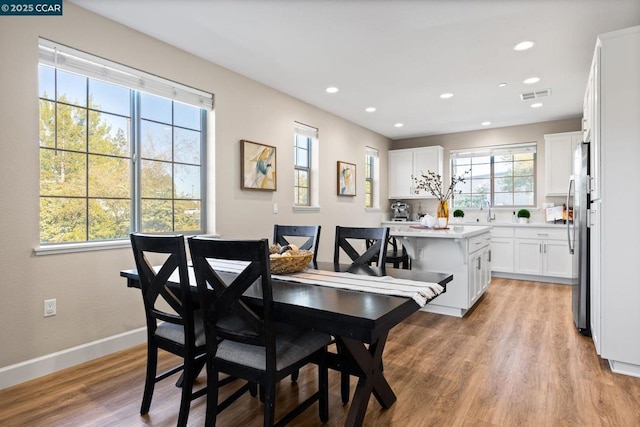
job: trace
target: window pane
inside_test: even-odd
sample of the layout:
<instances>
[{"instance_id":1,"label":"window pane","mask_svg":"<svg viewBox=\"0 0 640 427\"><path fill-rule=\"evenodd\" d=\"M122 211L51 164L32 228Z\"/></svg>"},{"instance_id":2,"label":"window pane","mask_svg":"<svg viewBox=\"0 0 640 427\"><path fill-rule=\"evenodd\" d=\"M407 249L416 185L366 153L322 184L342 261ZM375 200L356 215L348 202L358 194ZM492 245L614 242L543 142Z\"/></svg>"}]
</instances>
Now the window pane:
<instances>
[{"instance_id":1,"label":"window pane","mask_svg":"<svg viewBox=\"0 0 640 427\"><path fill-rule=\"evenodd\" d=\"M175 141L174 160L176 162L195 164L200 165L200 145L201 133L196 131L189 130L178 128L174 128Z\"/></svg>"},{"instance_id":2,"label":"window pane","mask_svg":"<svg viewBox=\"0 0 640 427\"><path fill-rule=\"evenodd\" d=\"M173 217L172 204L171 200L151 200L143 199L141 203L142 232L168 232L173 231Z\"/></svg>"},{"instance_id":3,"label":"window pane","mask_svg":"<svg viewBox=\"0 0 640 427\"><path fill-rule=\"evenodd\" d=\"M522 153L518 154L514 154L514 160L533 160L534 158L534 153Z\"/></svg>"},{"instance_id":4,"label":"window pane","mask_svg":"<svg viewBox=\"0 0 640 427\"><path fill-rule=\"evenodd\" d=\"M89 197L130 198L130 163L129 159L118 158L98 155L89 155Z\"/></svg>"},{"instance_id":5,"label":"window pane","mask_svg":"<svg viewBox=\"0 0 640 427\"><path fill-rule=\"evenodd\" d=\"M143 119L147 119L168 124L172 124L172 101L168 99L141 92L140 102L141 116Z\"/></svg>"},{"instance_id":6,"label":"window pane","mask_svg":"<svg viewBox=\"0 0 640 427\"><path fill-rule=\"evenodd\" d=\"M201 111L199 108L180 103L174 101L174 118L173 125L200 131L201 129Z\"/></svg>"},{"instance_id":7,"label":"window pane","mask_svg":"<svg viewBox=\"0 0 640 427\"><path fill-rule=\"evenodd\" d=\"M91 199L89 202L89 240L101 240L127 238L130 231L131 217L130 207L132 202L128 199L121 200L107 199Z\"/></svg>"},{"instance_id":8,"label":"window pane","mask_svg":"<svg viewBox=\"0 0 640 427\"><path fill-rule=\"evenodd\" d=\"M522 161L520 162L514 162L514 166L515 170L514 175L522 176L523 175L533 175L534 167L534 162L532 161Z\"/></svg>"},{"instance_id":9,"label":"window pane","mask_svg":"<svg viewBox=\"0 0 640 427\"><path fill-rule=\"evenodd\" d=\"M86 109L59 104L57 114L57 148L67 150L86 151L86 143L87 131L86 124L87 122Z\"/></svg>"},{"instance_id":10,"label":"window pane","mask_svg":"<svg viewBox=\"0 0 640 427\"><path fill-rule=\"evenodd\" d=\"M471 192L471 180L467 180L465 181L456 183L455 190L456 192L469 193Z\"/></svg>"},{"instance_id":11,"label":"window pane","mask_svg":"<svg viewBox=\"0 0 640 427\"><path fill-rule=\"evenodd\" d=\"M40 152L40 194L44 196L58 195L59 196L73 196L82 197L86 196L86 154L67 152L59 150L41 149Z\"/></svg>"},{"instance_id":12,"label":"window pane","mask_svg":"<svg viewBox=\"0 0 640 427\"><path fill-rule=\"evenodd\" d=\"M512 177L508 177L506 178L496 178L494 182L495 186L494 191L497 192L513 192L513 179Z\"/></svg>"},{"instance_id":13,"label":"window pane","mask_svg":"<svg viewBox=\"0 0 640 427\"><path fill-rule=\"evenodd\" d=\"M495 163L494 166L494 176L498 177L507 176L511 176L513 173L513 163L511 162L505 162L501 163Z\"/></svg>"},{"instance_id":14,"label":"window pane","mask_svg":"<svg viewBox=\"0 0 640 427\"><path fill-rule=\"evenodd\" d=\"M107 112L126 116L130 116L130 90L123 87L104 82L97 80L89 79L89 99L91 108Z\"/></svg>"},{"instance_id":15,"label":"window pane","mask_svg":"<svg viewBox=\"0 0 640 427\"><path fill-rule=\"evenodd\" d=\"M529 191L533 192L533 180L534 180L532 176L528 176L530 177L515 177L514 180L514 190L519 192L524 191L528 192Z\"/></svg>"},{"instance_id":16,"label":"window pane","mask_svg":"<svg viewBox=\"0 0 640 427\"><path fill-rule=\"evenodd\" d=\"M103 113L93 111L89 111L89 152L93 153L113 155L127 157L131 155L129 135L129 118Z\"/></svg>"},{"instance_id":17,"label":"window pane","mask_svg":"<svg viewBox=\"0 0 640 427\"><path fill-rule=\"evenodd\" d=\"M298 189L299 193L299 197L298 195L299 200L299 204L303 205L307 205L309 204L308 193L308 189L306 188L300 188Z\"/></svg>"},{"instance_id":18,"label":"window pane","mask_svg":"<svg viewBox=\"0 0 640 427\"><path fill-rule=\"evenodd\" d=\"M478 165L474 165L472 169L471 176L473 178L486 178L490 177L491 171L491 169L490 164L482 164Z\"/></svg>"},{"instance_id":19,"label":"window pane","mask_svg":"<svg viewBox=\"0 0 640 427\"><path fill-rule=\"evenodd\" d=\"M494 202L495 206L513 206L513 193L496 193L494 198Z\"/></svg>"},{"instance_id":20,"label":"window pane","mask_svg":"<svg viewBox=\"0 0 640 427\"><path fill-rule=\"evenodd\" d=\"M498 163L499 162L511 162L513 159L513 155L509 154L505 155L502 155L494 156L494 162Z\"/></svg>"},{"instance_id":21,"label":"window pane","mask_svg":"<svg viewBox=\"0 0 640 427\"><path fill-rule=\"evenodd\" d=\"M143 120L141 122L141 156L146 159L165 160L170 161L172 158L172 128L169 126Z\"/></svg>"},{"instance_id":22,"label":"window pane","mask_svg":"<svg viewBox=\"0 0 640 427\"><path fill-rule=\"evenodd\" d=\"M87 78L76 74L70 73L60 70L57 71L57 101L84 107L87 107Z\"/></svg>"},{"instance_id":23,"label":"window pane","mask_svg":"<svg viewBox=\"0 0 640 427\"><path fill-rule=\"evenodd\" d=\"M295 182L294 185L301 187L308 187L308 172L306 171L300 170L296 170L295 178Z\"/></svg>"},{"instance_id":24,"label":"window pane","mask_svg":"<svg viewBox=\"0 0 640 427\"><path fill-rule=\"evenodd\" d=\"M141 194L143 198L165 198L170 199L172 196L172 170L171 163L143 160L141 162Z\"/></svg>"},{"instance_id":25,"label":"window pane","mask_svg":"<svg viewBox=\"0 0 640 427\"><path fill-rule=\"evenodd\" d=\"M303 149L297 148L295 149L296 153L296 158L295 165L301 167L307 168L309 167L308 156L308 151Z\"/></svg>"},{"instance_id":26,"label":"window pane","mask_svg":"<svg viewBox=\"0 0 640 427\"><path fill-rule=\"evenodd\" d=\"M456 194L453 200L453 206L457 208L466 207L471 207L471 195L467 194Z\"/></svg>"},{"instance_id":27,"label":"window pane","mask_svg":"<svg viewBox=\"0 0 640 427\"><path fill-rule=\"evenodd\" d=\"M471 197L471 206L479 209L483 200L488 200L489 197L488 194L473 194Z\"/></svg>"},{"instance_id":28,"label":"window pane","mask_svg":"<svg viewBox=\"0 0 640 427\"><path fill-rule=\"evenodd\" d=\"M175 230L186 231L197 231L201 229L200 220L201 217L200 212L200 202L196 201L175 201Z\"/></svg>"},{"instance_id":29,"label":"window pane","mask_svg":"<svg viewBox=\"0 0 640 427\"><path fill-rule=\"evenodd\" d=\"M474 165L474 169L475 169L475 165L488 164L490 163L491 159L491 157L489 156L483 156L479 157L474 157L470 160L472 160L472 165Z\"/></svg>"},{"instance_id":30,"label":"window pane","mask_svg":"<svg viewBox=\"0 0 640 427\"><path fill-rule=\"evenodd\" d=\"M39 65L39 97L48 99L55 100L55 69L44 65Z\"/></svg>"},{"instance_id":31,"label":"window pane","mask_svg":"<svg viewBox=\"0 0 640 427\"><path fill-rule=\"evenodd\" d=\"M529 192L527 193L514 193L514 204L517 206L534 206L534 194L533 192Z\"/></svg>"},{"instance_id":32,"label":"window pane","mask_svg":"<svg viewBox=\"0 0 640 427\"><path fill-rule=\"evenodd\" d=\"M490 192L491 179L475 179L471 181L472 187L472 192L476 194L489 194Z\"/></svg>"},{"instance_id":33,"label":"window pane","mask_svg":"<svg viewBox=\"0 0 640 427\"><path fill-rule=\"evenodd\" d=\"M40 241L46 243L55 243L79 241L86 241L86 210L85 199L67 198L60 198L40 197Z\"/></svg>"},{"instance_id":34,"label":"window pane","mask_svg":"<svg viewBox=\"0 0 640 427\"><path fill-rule=\"evenodd\" d=\"M200 199L200 172L201 168L199 166L183 165L176 164L175 167L174 183L175 189L175 197L182 199Z\"/></svg>"},{"instance_id":35,"label":"window pane","mask_svg":"<svg viewBox=\"0 0 640 427\"><path fill-rule=\"evenodd\" d=\"M297 147L303 148L309 150L310 146L311 139L308 137L297 135L296 138L296 143Z\"/></svg>"},{"instance_id":36,"label":"window pane","mask_svg":"<svg viewBox=\"0 0 640 427\"><path fill-rule=\"evenodd\" d=\"M55 145L55 129L56 125L55 108L55 102L40 100L39 105L40 114L39 127L39 131L40 147L49 147L53 148Z\"/></svg>"},{"instance_id":37,"label":"window pane","mask_svg":"<svg viewBox=\"0 0 640 427\"><path fill-rule=\"evenodd\" d=\"M461 166L466 170L469 169L469 168L471 164L471 158L467 158L455 158L454 162L455 162L456 165Z\"/></svg>"}]
</instances>

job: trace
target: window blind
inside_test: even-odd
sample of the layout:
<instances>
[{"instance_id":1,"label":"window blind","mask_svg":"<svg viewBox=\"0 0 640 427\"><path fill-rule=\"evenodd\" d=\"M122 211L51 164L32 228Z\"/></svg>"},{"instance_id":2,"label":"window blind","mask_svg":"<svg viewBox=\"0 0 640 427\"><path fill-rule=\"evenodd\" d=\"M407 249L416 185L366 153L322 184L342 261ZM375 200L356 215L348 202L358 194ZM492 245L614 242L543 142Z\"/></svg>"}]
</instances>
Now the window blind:
<instances>
[{"instance_id":1,"label":"window blind","mask_svg":"<svg viewBox=\"0 0 640 427\"><path fill-rule=\"evenodd\" d=\"M318 129L298 122L294 122L294 130L296 134L314 139L318 138Z\"/></svg>"},{"instance_id":2,"label":"window blind","mask_svg":"<svg viewBox=\"0 0 640 427\"><path fill-rule=\"evenodd\" d=\"M462 149L450 151L450 159L473 157L490 156L512 155L516 154L535 153L537 152L537 143L533 142L528 142L526 143L510 144L504 145Z\"/></svg>"},{"instance_id":3,"label":"window blind","mask_svg":"<svg viewBox=\"0 0 640 427\"><path fill-rule=\"evenodd\" d=\"M39 38L39 62L43 64L70 72L159 96L208 110L213 110L213 95L209 93L139 70L111 61L45 39Z\"/></svg>"}]
</instances>

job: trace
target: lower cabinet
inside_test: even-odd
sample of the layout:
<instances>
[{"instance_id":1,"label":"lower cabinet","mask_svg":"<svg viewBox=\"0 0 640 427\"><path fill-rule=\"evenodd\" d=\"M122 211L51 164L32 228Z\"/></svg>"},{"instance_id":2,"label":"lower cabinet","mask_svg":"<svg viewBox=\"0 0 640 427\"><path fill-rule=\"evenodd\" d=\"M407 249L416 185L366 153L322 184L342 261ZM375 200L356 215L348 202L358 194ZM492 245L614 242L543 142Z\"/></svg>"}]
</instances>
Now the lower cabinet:
<instances>
[{"instance_id":1,"label":"lower cabinet","mask_svg":"<svg viewBox=\"0 0 640 427\"><path fill-rule=\"evenodd\" d=\"M572 278L572 260L566 239L566 232L562 229L528 228L515 229L515 264L514 273L519 274L536 275L563 278Z\"/></svg>"},{"instance_id":2,"label":"lower cabinet","mask_svg":"<svg viewBox=\"0 0 640 427\"><path fill-rule=\"evenodd\" d=\"M473 305L487 289L491 281L491 264L492 250L490 246L486 245L477 251L469 255L468 263L469 287L469 307L473 306Z\"/></svg>"},{"instance_id":3,"label":"lower cabinet","mask_svg":"<svg viewBox=\"0 0 640 427\"><path fill-rule=\"evenodd\" d=\"M514 272L514 227L496 227L494 226L491 231L491 256L492 260L491 265L491 270L495 272L512 273Z\"/></svg>"}]
</instances>

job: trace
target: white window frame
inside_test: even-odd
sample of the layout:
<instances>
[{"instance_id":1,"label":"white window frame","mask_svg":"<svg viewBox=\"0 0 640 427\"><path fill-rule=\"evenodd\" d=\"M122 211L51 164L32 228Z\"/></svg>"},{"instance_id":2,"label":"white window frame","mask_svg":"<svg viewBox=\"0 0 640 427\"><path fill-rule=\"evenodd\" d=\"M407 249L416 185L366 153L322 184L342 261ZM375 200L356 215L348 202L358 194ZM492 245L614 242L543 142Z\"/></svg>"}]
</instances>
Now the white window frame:
<instances>
[{"instance_id":1,"label":"white window frame","mask_svg":"<svg viewBox=\"0 0 640 427\"><path fill-rule=\"evenodd\" d=\"M39 39L39 64L77 74L90 79L103 81L125 87L137 93L144 92L193 106L201 109L200 182L201 191L200 196L201 209L200 228L196 233L206 231L206 193L206 144L208 120L207 113L213 110L213 95L208 93L143 72L45 39ZM128 239L116 238L111 240L91 240L55 243L41 243L35 250L36 254L76 252L128 246ZM131 214L131 231L137 231L140 225L139 206L140 202L139 185L135 180L131 184L132 203ZM138 163L138 156L132 142L131 162ZM183 234L192 234L184 230Z\"/></svg>"},{"instance_id":2,"label":"white window frame","mask_svg":"<svg viewBox=\"0 0 640 427\"><path fill-rule=\"evenodd\" d=\"M294 122L294 137L293 141L294 159L294 173L298 173L295 161L296 139L298 135L310 138L309 161L309 175L308 180L309 190L308 188L309 201L309 205L300 205L296 204L295 195L295 188L292 188L294 198L293 207L293 211L307 211L320 210L319 199L319 132L317 128L298 122Z\"/></svg>"},{"instance_id":3,"label":"white window frame","mask_svg":"<svg viewBox=\"0 0 640 427\"><path fill-rule=\"evenodd\" d=\"M450 151L450 168L451 176L459 176L469 168L465 165L459 164L459 160L473 158L490 157L490 173L488 178L490 183L489 193L486 194L482 193L474 198L474 192L462 194L470 194L472 198L472 206L462 206L456 203L456 197L459 193L458 190L469 184L470 178L469 174L464 176L467 184L457 183L453 199L452 208L462 208L479 209L483 199L488 200L494 208L536 208L537 204L537 143L533 142L522 143L474 148L453 150ZM496 198L495 181L501 177L495 175L495 157L503 155L515 155L518 154L533 154L533 162L532 187L533 199L532 204L503 204L495 203ZM512 191L514 198L517 191Z\"/></svg>"},{"instance_id":4,"label":"white window frame","mask_svg":"<svg viewBox=\"0 0 640 427\"><path fill-rule=\"evenodd\" d=\"M370 181L371 185L371 206L366 206L366 185L365 188L365 210L380 210L380 165L379 150L367 146L365 149L365 181ZM367 165L371 160L371 165L370 176L367 176Z\"/></svg>"}]
</instances>

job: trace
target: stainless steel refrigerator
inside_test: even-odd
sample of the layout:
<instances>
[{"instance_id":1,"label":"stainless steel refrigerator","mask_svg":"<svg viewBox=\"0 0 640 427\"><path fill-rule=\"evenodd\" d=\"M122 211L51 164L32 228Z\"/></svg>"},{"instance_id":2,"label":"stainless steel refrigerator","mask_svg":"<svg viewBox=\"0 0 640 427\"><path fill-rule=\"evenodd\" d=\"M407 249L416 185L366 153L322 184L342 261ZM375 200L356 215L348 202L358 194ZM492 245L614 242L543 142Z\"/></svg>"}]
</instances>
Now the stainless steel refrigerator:
<instances>
[{"instance_id":1,"label":"stainless steel refrigerator","mask_svg":"<svg viewBox=\"0 0 640 427\"><path fill-rule=\"evenodd\" d=\"M569 247L569 251L572 256L572 267L573 271L571 283L572 287L572 309L574 322L577 329L583 335L590 336L590 272L589 263L590 237L588 225L589 199L588 193L590 180L589 142L578 142L574 148L573 169L573 174L570 179L567 197L567 208L573 211L573 220L567 218L567 235Z\"/></svg>"}]
</instances>

